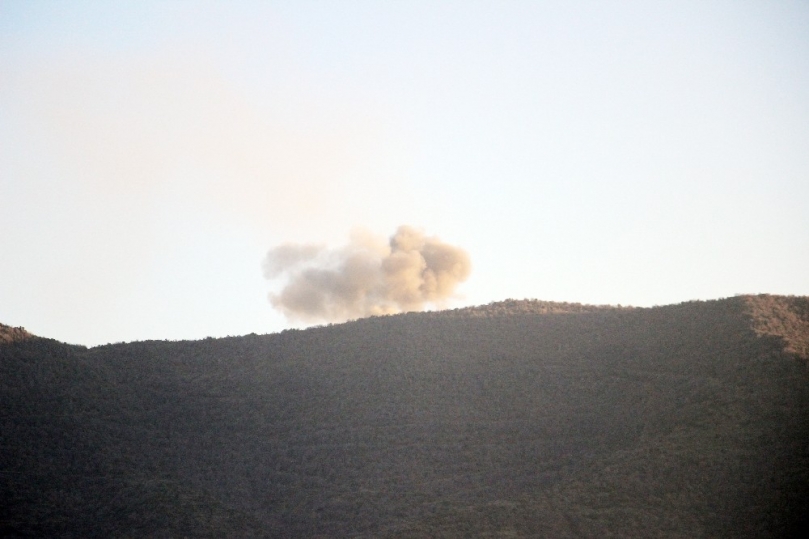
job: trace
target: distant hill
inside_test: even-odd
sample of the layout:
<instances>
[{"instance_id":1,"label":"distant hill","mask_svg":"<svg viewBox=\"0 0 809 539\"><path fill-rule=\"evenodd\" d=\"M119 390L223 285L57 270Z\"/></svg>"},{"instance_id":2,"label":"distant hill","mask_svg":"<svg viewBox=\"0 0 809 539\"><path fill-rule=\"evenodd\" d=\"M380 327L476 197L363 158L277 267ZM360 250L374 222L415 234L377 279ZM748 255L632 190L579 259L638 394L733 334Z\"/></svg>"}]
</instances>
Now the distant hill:
<instances>
[{"instance_id":1,"label":"distant hill","mask_svg":"<svg viewBox=\"0 0 809 539\"><path fill-rule=\"evenodd\" d=\"M448 316L465 317L486 317L510 315L543 314L587 313L633 309L635 307L628 307L605 305L591 305L576 303L543 301L534 299L517 300L512 299L499 302L493 302L486 305L467 307L449 310L436 311L425 313L414 313L420 316L439 316L444 317Z\"/></svg>"},{"instance_id":2,"label":"distant hill","mask_svg":"<svg viewBox=\"0 0 809 539\"><path fill-rule=\"evenodd\" d=\"M369 318L343 324L271 334L192 341L149 341L84 348L30 335L22 329L0 326L0 537L742 537L792 537L805 530L809 480L809 297L740 296L727 299L650 308L600 307L517 299L473 308Z\"/></svg>"}]
</instances>

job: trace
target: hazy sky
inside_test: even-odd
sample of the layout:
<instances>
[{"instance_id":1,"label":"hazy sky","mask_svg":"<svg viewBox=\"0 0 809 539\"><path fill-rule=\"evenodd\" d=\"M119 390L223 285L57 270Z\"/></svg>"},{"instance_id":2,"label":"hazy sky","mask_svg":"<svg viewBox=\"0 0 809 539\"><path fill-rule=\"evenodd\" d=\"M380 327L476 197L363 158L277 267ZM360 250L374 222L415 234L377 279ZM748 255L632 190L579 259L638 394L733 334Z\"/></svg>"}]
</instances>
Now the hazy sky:
<instances>
[{"instance_id":1,"label":"hazy sky","mask_svg":"<svg viewBox=\"0 0 809 539\"><path fill-rule=\"evenodd\" d=\"M286 2L40 2L0 0L0 323L23 326L38 334L87 345L125 340L194 338L278 331L290 325L267 299L281 285L263 278L262 262L270 249L292 242L339 247L360 229L385 237L406 224L468 251L473 268L452 306L510 298L650 305L751 293L809 294L809 3L803 1L547 2L290 1Z\"/></svg>"}]
</instances>

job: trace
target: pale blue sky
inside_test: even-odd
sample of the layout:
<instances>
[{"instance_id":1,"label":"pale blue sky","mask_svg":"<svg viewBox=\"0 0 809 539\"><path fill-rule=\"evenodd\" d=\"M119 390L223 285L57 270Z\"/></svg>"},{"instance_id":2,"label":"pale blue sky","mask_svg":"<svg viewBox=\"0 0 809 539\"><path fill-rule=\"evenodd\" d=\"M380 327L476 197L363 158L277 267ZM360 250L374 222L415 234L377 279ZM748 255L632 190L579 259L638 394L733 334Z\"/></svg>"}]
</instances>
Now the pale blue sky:
<instances>
[{"instance_id":1,"label":"pale blue sky","mask_svg":"<svg viewBox=\"0 0 809 539\"><path fill-rule=\"evenodd\" d=\"M644 306L749 293L809 294L809 6L799 1L558 2L35 2L0 0L0 322L80 345L154 338L178 339L278 331L290 325L266 300L274 284L263 279L260 262L271 247L284 242L344 243L355 226L388 237L401 223L417 226L469 251L474 268L453 306L485 303L510 297Z\"/></svg>"}]
</instances>

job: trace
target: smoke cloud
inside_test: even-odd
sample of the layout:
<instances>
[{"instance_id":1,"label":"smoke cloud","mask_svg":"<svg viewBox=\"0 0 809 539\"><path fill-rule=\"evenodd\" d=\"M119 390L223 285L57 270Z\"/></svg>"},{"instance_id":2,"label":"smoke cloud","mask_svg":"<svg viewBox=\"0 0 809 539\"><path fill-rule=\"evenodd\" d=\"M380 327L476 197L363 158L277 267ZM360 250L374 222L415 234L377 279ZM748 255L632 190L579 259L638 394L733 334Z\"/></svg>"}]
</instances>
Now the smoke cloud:
<instances>
[{"instance_id":1,"label":"smoke cloud","mask_svg":"<svg viewBox=\"0 0 809 539\"><path fill-rule=\"evenodd\" d=\"M308 322L323 321L335 322L367 316L421 310L429 304L440 307L453 296L456 286L467 279L471 270L470 258L463 249L443 242L435 236L426 236L423 231L409 226L400 226L388 242L364 233L354 233L348 245L334 249L318 245L284 244L269 250L263 264L265 278L285 280L281 292L269 294L270 303L289 319Z\"/></svg>"}]
</instances>

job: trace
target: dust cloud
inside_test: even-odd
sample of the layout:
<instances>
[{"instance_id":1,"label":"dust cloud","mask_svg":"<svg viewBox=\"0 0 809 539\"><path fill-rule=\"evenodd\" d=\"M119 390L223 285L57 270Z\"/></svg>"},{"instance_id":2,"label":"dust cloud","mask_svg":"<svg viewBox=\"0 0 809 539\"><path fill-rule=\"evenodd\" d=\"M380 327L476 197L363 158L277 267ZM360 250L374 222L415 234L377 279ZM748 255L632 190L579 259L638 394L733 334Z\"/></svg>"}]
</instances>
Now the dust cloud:
<instances>
[{"instance_id":1,"label":"dust cloud","mask_svg":"<svg viewBox=\"0 0 809 539\"><path fill-rule=\"evenodd\" d=\"M263 264L265 278L284 282L280 292L269 294L270 303L290 320L308 322L337 322L368 316L421 310L430 305L441 307L452 297L457 285L467 279L471 270L470 256L463 249L443 242L435 236L426 236L422 230L409 226L400 226L388 242L366 233L355 232L347 245L337 248L307 244L284 244L269 250Z\"/></svg>"}]
</instances>

